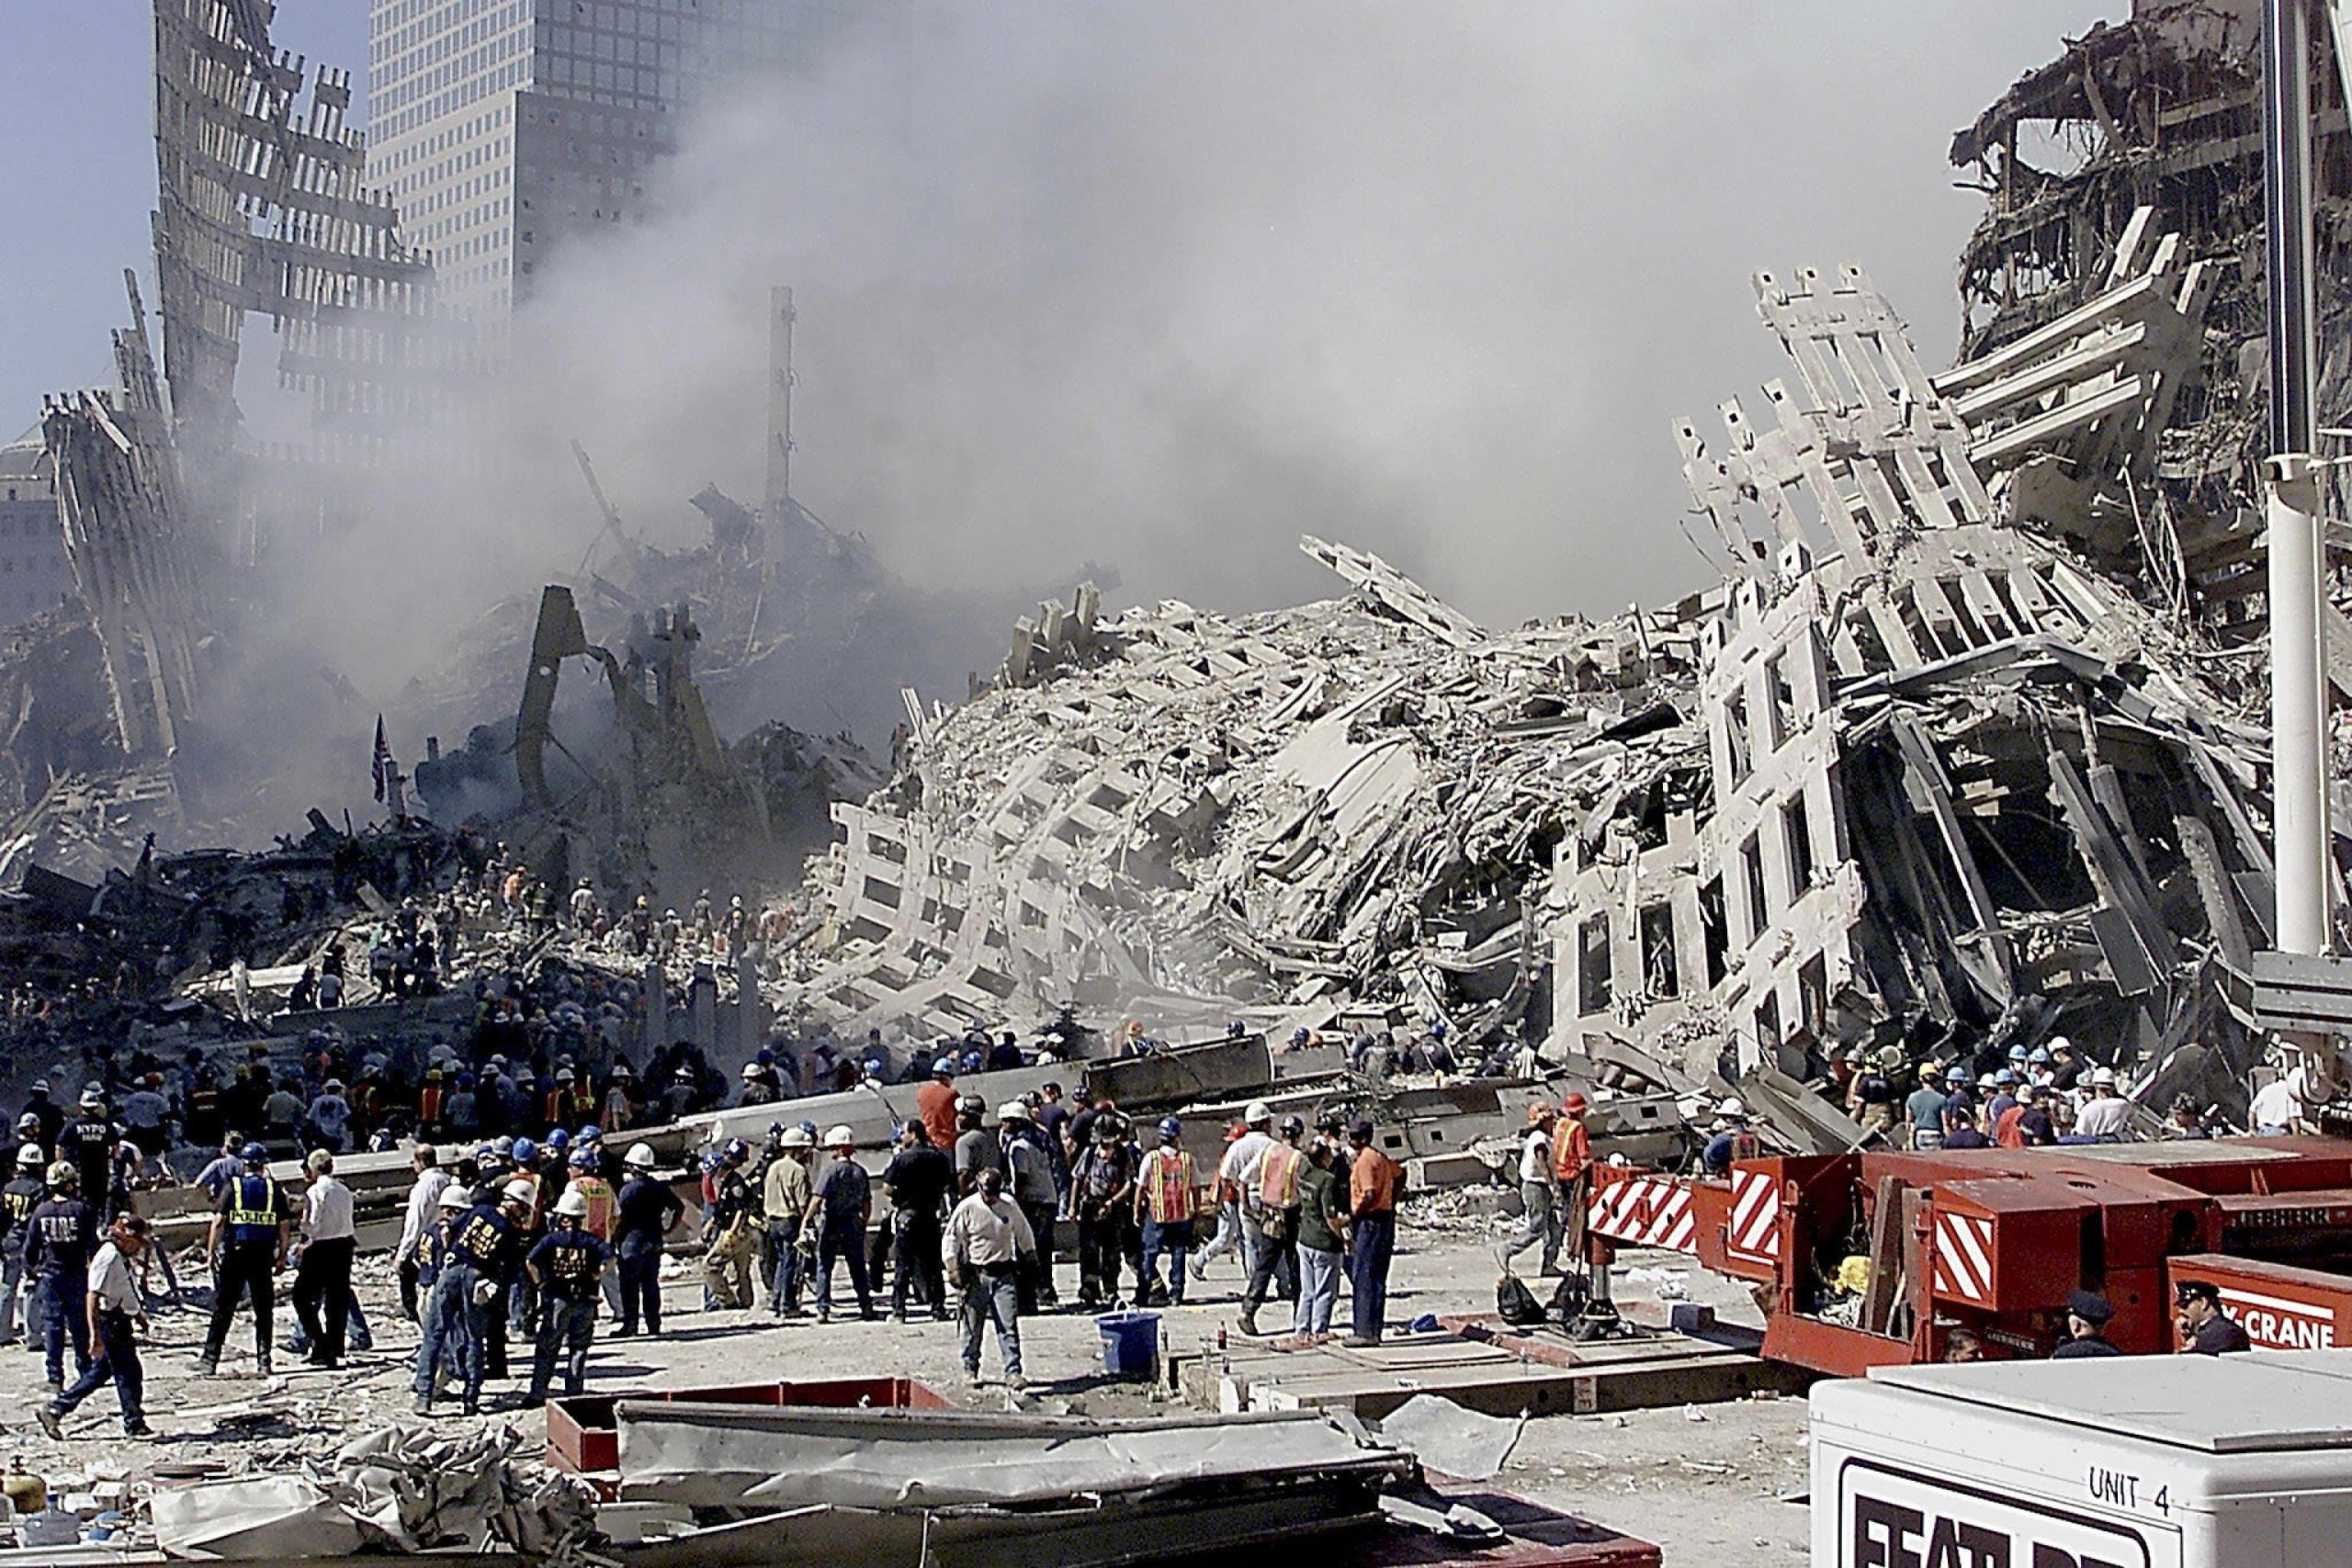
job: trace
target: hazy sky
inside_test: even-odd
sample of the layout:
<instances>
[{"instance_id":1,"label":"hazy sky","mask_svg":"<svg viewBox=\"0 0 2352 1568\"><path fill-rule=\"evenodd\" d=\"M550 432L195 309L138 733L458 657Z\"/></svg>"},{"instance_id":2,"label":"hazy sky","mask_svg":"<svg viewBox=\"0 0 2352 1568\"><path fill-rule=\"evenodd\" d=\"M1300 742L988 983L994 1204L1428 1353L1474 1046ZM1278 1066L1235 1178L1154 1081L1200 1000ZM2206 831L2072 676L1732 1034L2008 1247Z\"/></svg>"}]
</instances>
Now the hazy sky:
<instances>
[{"instance_id":1,"label":"hazy sky","mask_svg":"<svg viewBox=\"0 0 2352 1568\"><path fill-rule=\"evenodd\" d=\"M1119 562L1130 598L1174 594L1238 609L1328 591L1329 579L1288 552L1301 528L1382 549L1474 615L1495 621L1671 598L1713 575L1679 535L1688 502L1668 427L1785 372L1754 311L1750 271L1859 259L1912 324L1925 361L1947 364L1953 337L1952 258L1982 209L1944 161L1950 136L2016 76L2126 0L1906 0L1902 4L1508 0L924 3L918 39L927 67L910 160L823 131L803 138L760 98L725 105L694 132L669 194L673 216L549 280L548 310L597 329L538 371L559 400L513 438L539 445L548 484L571 485L560 437L581 434L632 517L653 515L712 478L749 499L758 492L758 298L769 281L802 288L800 496L919 580L1050 580L1088 556ZM0 426L31 423L40 392L98 376L126 264L145 266L152 188L146 0L10 0L12 48L0 56L0 126L11 149L0 259ZM280 42L356 68L365 62L364 0L280 0Z\"/></svg>"}]
</instances>

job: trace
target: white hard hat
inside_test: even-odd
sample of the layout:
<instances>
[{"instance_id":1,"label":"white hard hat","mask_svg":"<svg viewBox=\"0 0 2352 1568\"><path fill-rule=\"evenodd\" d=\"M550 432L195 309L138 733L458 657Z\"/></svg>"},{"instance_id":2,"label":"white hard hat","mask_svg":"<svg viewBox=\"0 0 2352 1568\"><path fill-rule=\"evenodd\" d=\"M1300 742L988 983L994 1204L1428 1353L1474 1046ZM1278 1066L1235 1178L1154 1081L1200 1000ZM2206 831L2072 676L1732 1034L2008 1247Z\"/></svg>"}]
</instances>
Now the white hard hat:
<instances>
[{"instance_id":1,"label":"white hard hat","mask_svg":"<svg viewBox=\"0 0 2352 1568\"><path fill-rule=\"evenodd\" d=\"M1005 1102L999 1107L997 1114L1000 1122L1015 1121L1029 1121L1031 1112L1025 1102L1015 1100Z\"/></svg>"},{"instance_id":2,"label":"white hard hat","mask_svg":"<svg viewBox=\"0 0 2352 1568\"><path fill-rule=\"evenodd\" d=\"M786 1130L782 1137L782 1145L786 1149L812 1147L813 1139L808 1131L796 1125Z\"/></svg>"},{"instance_id":3,"label":"white hard hat","mask_svg":"<svg viewBox=\"0 0 2352 1568\"><path fill-rule=\"evenodd\" d=\"M2053 1055L2056 1052L2075 1049L2069 1038L2063 1035L2054 1035L2047 1042L2047 1048Z\"/></svg>"},{"instance_id":4,"label":"white hard hat","mask_svg":"<svg viewBox=\"0 0 2352 1568\"><path fill-rule=\"evenodd\" d=\"M586 1196L575 1189L568 1189L557 1201L554 1212L558 1216L586 1217L589 1212L589 1204Z\"/></svg>"},{"instance_id":5,"label":"white hard hat","mask_svg":"<svg viewBox=\"0 0 2352 1568\"><path fill-rule=\"evenodd\" d=\"M823 1140L824 1146L830 1149L855 1147L855 1138L853 1130L848 1125L837 1125L826 1131Z\"/></svg>"},{"instance_id":6,"label":"white hard hat","mask_svg":"<svg viewBox=\"0 0 2352 1568\"><path fill-rule=\"evenodd\" d=\"M454 1182L445 1186L437 1201L438 1206L443 1209L463 1209L470 1206L473 1201L470 1190Z\"/></svg>"},{"instance_id":7,"label":"white hard hat","mask_svg":"<svg viewBox=\"0 0 2352 1568\"><path fill-rule=\"evenodd\" d=\"M1740 1118L1746 1115L1746 1109L1742 1100L1736 1097L1729 1097L1722 1100L1717 1108L1717 1115L1727 1118Z\"/></svg>"},{"instance_id":8,"label":"white hard hat","mask_svg":"<svg viewBox=\"0 0 2352 1568\"><path fill-rule=\"evenodd\" d=\"M649 1144L639 1142L632 1145L624 1156L624 1166L637 1169L650 1169L656 1165L656 1155Z\"/></svg>"},{"instance_id":9,"label":"white hard hat","mask_svg":"<svg viewBox=\"0 0 2352 1568\"><path fill-rule=\"evenodd\" d=\"M2090 1075L2090 1082L2095 1087L2113 1087L2117 1081L2116 1075L2111 1067L2103 1065L2094 1068Z\"/></svg>"},{"instance_id":10,"label":"white hard hat","mask_svg":"<svg viewBox=\"0 0 2352 1568\"><path fill-rule=\"evenodd\" d=\"M1253 1126L1271 1121L1272 1111L1264 1100L1253 1100L1246 1107L1243 1117L1245 1124Z\"/></svg>"},{"instance_id":11,"label":"white hard hat","mask_svg":"<svg viewBox=\"0 0 2352 1568\"><path fill-rule=\"evenodd\" d=\"M759 1065L755 1062L747 1062L742 1067L741 1076L744 1078L751 1079L758 1077L760 1074Z\"/></svg>"},{"instance_id":12,"label":"white hard hat","mask_svg":"<svg viewBox=\"0 0 2352 1568\"><path fill-rule=\"evenodd\" d=\"M535 1201L537 1194L536 1186L528 1180L517 1179L506 1184L502 1191L502 1201L529 1204Z\"/></svg>"},{"instance_id":13,"label":"white hard hat","mask_svg":"<svg viewBox=\"0 0 2352 1568\"><path fill-rule=\"evenodd\" d=\"M19 1147L16 1163L20 1169L40 1169L44 1163L43 1152L37 1145L27 1143Z\"/></svg>"}]
</instances>

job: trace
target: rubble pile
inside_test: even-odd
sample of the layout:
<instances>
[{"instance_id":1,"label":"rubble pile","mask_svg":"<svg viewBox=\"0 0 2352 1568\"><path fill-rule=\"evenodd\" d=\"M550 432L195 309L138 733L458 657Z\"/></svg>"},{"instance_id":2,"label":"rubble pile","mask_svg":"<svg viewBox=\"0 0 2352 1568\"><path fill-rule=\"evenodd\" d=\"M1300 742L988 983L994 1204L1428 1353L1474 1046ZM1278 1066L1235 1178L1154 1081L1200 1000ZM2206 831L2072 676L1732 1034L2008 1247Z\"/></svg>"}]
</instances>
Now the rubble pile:
<instances>
[{"instance_id":1,"label":"rubble pile","mask_svg":"<svg viewBox=\"0 0 2352 1568\"><path fill-rule=\"evenodd\" d=\"M865 805L835 807L842 839L816 877L830 920L775 999L850 1022L942 1032L1066 995L1108 1005L1263 1010L1286 1023L1318 1025L1361 1011L1444 1024L1473 1050L1522 1032L1555 1055L1625 1047L1680 1089L1781 1072L1806 1078L1860 1045L1966 1058L2075 1029L2120 1066L2163 1063L2193 1041L2219 1048L2194 1060L2243 1070L2248 1043L2226 987L2269 918L2258 690L2146 574L2111 570L2043 519L2059 472L2086 506L2136 483L2193 372L2215 274L2143 211L2086 301L2050 325L1933 379L1860 267L1756 277L1760 314L1789 352L1804 389L1770 385L1772 429L1726 401L1721 445L1678 427L1694 498L1726 561L1727 582L1663 611L1488 632L1377 558L1309 537L1303 547L1357 588L1351 599L1231 619L1176 603L1105 616L1088 592L1039 623L1023 622L992 689L918 726L893 784ZM2176 1087L2229 1100L2233 1072Z\"/></svg>"}]
</instances>

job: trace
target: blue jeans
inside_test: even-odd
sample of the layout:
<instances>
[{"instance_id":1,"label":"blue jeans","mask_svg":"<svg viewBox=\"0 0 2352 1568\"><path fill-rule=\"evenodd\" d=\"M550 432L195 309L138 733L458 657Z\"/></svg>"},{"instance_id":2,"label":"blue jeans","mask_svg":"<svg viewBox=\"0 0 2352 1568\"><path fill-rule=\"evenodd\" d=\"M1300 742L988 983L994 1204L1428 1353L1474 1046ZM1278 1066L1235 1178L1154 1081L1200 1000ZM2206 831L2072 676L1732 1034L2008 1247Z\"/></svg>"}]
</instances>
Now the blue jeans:
<instances>
[{"instance_id":1,"label":"blue jeans","mask_svg":"<svg viewBox=\"0 0 2352 1568\"><path fill-rule=\"evenodd\" d=\"M983 1319L992 1320L1007 1377L1019 1376L1023 1371L1018 1323L1019 1266L1003 1265L989 1269L967 1268L959 1312L962 1358L967 1372L977 1377L980 1367Z\"/></svg>"},{"instance_id":2,"label":"blue jeans","mask_svg":"<svg viewBox=\"0 0 2352 1568\"><path fill-rule=\"evenodd\" d=\"M583 1392L585 1370L599 1301L594 1293L575 1300L541 1292L542 1321L537 1338L529 1399L536 1402L547 1399L560 1355L566 1392L574 1395Z\"/></svg>"},{"instance_id":3,"label":"blue jeans","mask_svg":"<svg viewBox=\"0 0 2352 1568\"><path fill-rule=\"evenodd\" d=\"M102 1308L99 1317L100 1351L81 1375L52 1402L51 1408L60 1416L69 1413L92 1393L110 1381L115 1383L125 1429L130 1430L143 1425L143 1372L136 1350L130 1316L119 1311Z\"/></svg>"},{"instance_id":4,"label":"blue jeans","mask_svg":"<svg viewBox=\"0 0 2352 1568\"><path fill-rule=\"evenodd\" d=\"M423 1304L422 1337L418 1352L414 1388L418 1397L432 1397L444 1362L454 1361L459 1382L476 1398L481 1384L481 1348L469 1328L472 1289L480 1277L471 1268L446 1264Z\"/></svg>"},{"instance_id":5,"label":"blue jeans","mask_svg":"<svg viewBox=\"0 0 2352 1568\"><path fill-rule=\"evenodd\" d=\"M1142 1228L1143 1254L1140 1291L1147 1293L1158 1286L1158 1261L1164 1253L1170 1259L1170 1280L1167 1288L1167 1298L1170 1305L1182 1305L1184 1294L1187 1256L1193 1239L1193 1222L1188 1220L1163 1224L1146 1218Z\"/></svg>"},{"instance_id":6,"label":"blue jeans","mask_svg":"<svg viewBox=\"0 0 2352 1568\"><path fill-rule=\"evenodd\" d=\"M1396 1218L1393 1211L1363 1214L1353 1221L1350 1256L1354 1334L1359 1337L1374 1341L1380 1338L1385 1319L1387 1280L1395 1244Z\"/></svg>"},{"instance_id":7,"label":"blue jeans","mask_svg":"<svg viewBox=\"0 0 2352 1568\"><path fill-rule=\"evenodd\" d=\"M804 1267L797 1242L802 1219L796 1216L785 1219L772 1219L766 1223L774 1267L771 1286L771 1311L777 1314L798 1309Z\"/></svg>"},{"instance_id":8,"label":"blue jeans","mask_svg":"<svg viewBox=\"0 0 2352 1568\"><path fill-rule=\"evenodd\" d=\"M85 1373L91 1365L86 1309L87 1282L85 1269L70 1273L51 1272L42 1274L39 1286L41 1326L48 1380L54 1386L64 1382L63 1354L68 1341L73 1346L75 1373Z\"/></svg>"},{"instance_id":9,"label":"blue jeans","mask_svg":"<svg viewBox=\"0 0 2352 1568\"><path fill-rule=\"evenodd\" d=\"M873 1317L874 1312L864 1232L861 1228L828 1229L820 1233L816 1289L816 1305L820 1315L829 1315L831 1309L831 1284L835 1260L846 1259L851 1282L864 1317Z\"/></svg>"},{"instance_id":10,"label":"blue jeans","mask_svg":"<svg viewBox=\"0 0 2352 1568\"><path fill-rule=\"evenodd\" d=\"M347 1293L345 1301L347 1318L347 1347L351 1352L366 1352L373 1349L372 1331L368 1324L356 1293ZM298 1319L285 1341L289 1352L298 1356L306 1355L311 1348L311 1339Z\"/></svg>"},{"instance_id":11,"label":"blue jeans","mask_svg":"<svg viewBox=\"0 0 2352 1568\"><path fill-rule=\"evenodd\" d=\"M1294 1333L1300 1336L1328 1334L1339 1293L1342 1254L1300 1245L1296 1253L1302 1278L1294 1317Z\"/></svg>"}]
</instances>

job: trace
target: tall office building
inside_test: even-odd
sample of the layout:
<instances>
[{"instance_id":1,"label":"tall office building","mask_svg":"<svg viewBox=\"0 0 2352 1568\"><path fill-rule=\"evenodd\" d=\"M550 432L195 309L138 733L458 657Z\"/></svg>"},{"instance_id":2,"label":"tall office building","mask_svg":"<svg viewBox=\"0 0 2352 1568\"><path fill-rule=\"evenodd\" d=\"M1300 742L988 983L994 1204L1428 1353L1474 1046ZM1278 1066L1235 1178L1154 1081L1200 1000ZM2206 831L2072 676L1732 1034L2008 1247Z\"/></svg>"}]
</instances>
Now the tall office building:
<instances>
[{"instance_id":1,"label":"tall office building","mask_svg":"<svg viewBox=\"0 0 2352 1568\"><path fill-rule=\"evenodd\" d=\"M434 255L439 300L495 331L529 290L550 253L581 231L646 221L649 168L673 149L680 112L732 73L808 71L853 28L905 28L905 0L371 0L368 177L398 205L405 239Z\"/></svg>"}]
</instances>

